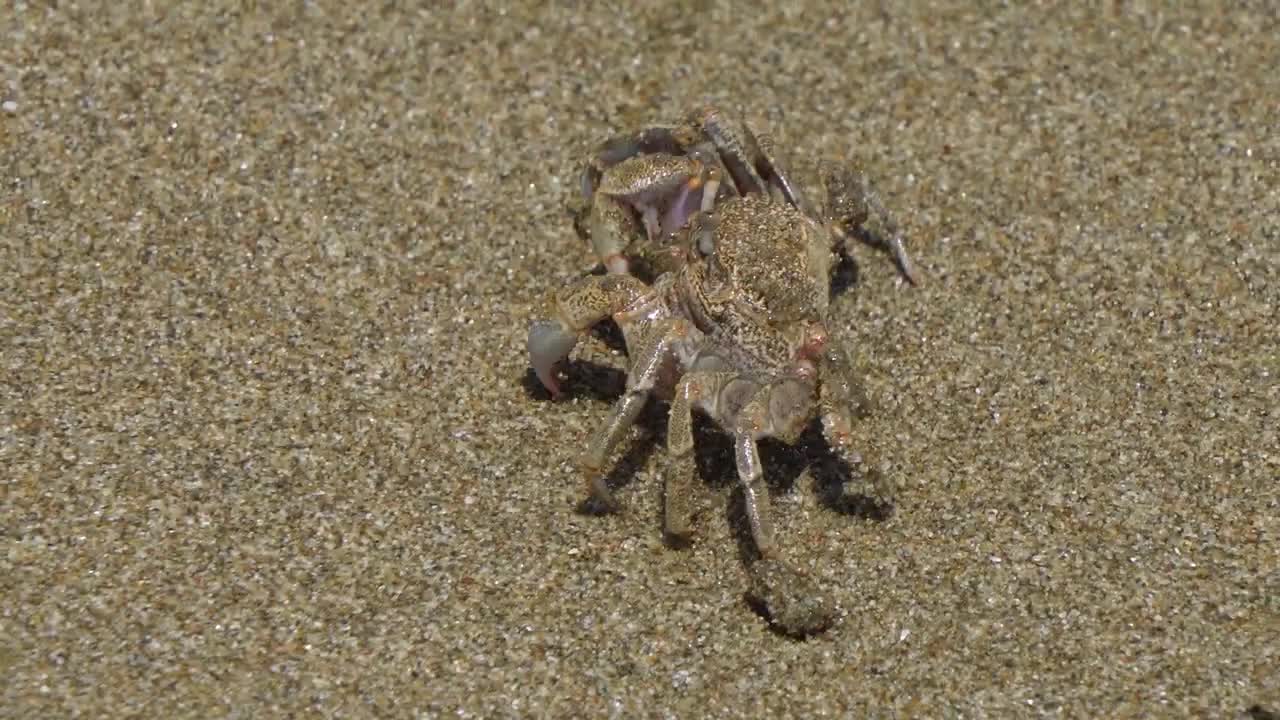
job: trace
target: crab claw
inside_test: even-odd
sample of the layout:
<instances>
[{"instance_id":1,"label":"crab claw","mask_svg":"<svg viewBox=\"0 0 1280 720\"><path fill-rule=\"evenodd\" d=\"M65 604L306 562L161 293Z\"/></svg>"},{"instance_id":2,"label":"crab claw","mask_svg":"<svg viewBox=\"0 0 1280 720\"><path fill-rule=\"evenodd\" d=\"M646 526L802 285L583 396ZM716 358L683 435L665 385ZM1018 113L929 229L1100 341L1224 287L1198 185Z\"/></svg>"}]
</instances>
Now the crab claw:
<instances>
[{"instance_id":1,"label":"crab claw","mask_svg":"<svg viewBox=\"0 0 1280 720\"><path fill-rule=\"evenodd\" d=\"M557 364L568 356L578 341L577 333L567 330L561 322L556 320L536 320L530 326L527 343L531 364L539 380L554 397L559 397L561 390L554 371Z\"/></svg>"}]
</instances>

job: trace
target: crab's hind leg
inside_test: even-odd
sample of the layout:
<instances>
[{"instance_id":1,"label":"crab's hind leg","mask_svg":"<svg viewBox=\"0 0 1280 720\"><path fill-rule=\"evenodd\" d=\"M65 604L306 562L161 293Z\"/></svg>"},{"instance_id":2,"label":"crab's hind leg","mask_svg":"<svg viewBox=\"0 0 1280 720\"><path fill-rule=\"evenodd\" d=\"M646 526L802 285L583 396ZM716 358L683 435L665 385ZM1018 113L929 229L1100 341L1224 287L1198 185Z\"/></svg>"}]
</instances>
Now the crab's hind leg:
<instances>
[{"instance_id":1,"label":"crab's hind leg","mask_svg":"<svg viewBox=\"0 0 1280 720\"><path fill-rule=\"evenodd\" d=\"M530 326L527 341L530 362L540 382L556 397L561 391L555 375L555 366L569 355L582 333L605 318L640 304L651 295L651 289L640 280L628 275L588 276L554 295L549 306L549 318L536 320Z\"/></svg>"}]
</instances>

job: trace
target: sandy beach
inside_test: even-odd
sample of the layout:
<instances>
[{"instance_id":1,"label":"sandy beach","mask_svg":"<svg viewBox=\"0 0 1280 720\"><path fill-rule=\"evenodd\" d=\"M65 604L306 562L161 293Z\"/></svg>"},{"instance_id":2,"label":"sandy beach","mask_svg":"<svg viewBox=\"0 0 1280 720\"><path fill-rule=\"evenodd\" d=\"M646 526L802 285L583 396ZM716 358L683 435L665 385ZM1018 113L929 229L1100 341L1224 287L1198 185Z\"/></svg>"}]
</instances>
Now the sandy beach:
<instances>
[{"instance_id":1,"label":"sandy beach","mask_svg":"<svg viewBox=\"0 0 1280 720\"><path fill-rule=\"evenodd\" d=\"M0 14L0 393L0 592L0 717L412 717L433 718L1197 717L1263 720L1280 714L1280 65L1280 7L1274 3L979 6L966 2L804 3L755 12L733 3L428 3L416 8L319 2L260 9L249 3L9 4ZM567 368L566 395L554 402L531 375L524 339L551 292L581 277L594 263L570 216L583 165L597 142L712 102L770 134L813 195L820 161L861 167L898 221L924 282L908 285L881 249L858 245L831 298L831 331L861 362L878 410L857 429L886 463L880 481L834 464L818 433L762 448L778 541L788 562L831 597L835 624L806 640L780 634L750 600L731 441L710 422L699 425L692 545L673 550L661 538L666 405L648 406L621 453L618 515L584 515L577 459L623 389L625 358L606 331L584 339Z\"/></svg>"}]
</instances>

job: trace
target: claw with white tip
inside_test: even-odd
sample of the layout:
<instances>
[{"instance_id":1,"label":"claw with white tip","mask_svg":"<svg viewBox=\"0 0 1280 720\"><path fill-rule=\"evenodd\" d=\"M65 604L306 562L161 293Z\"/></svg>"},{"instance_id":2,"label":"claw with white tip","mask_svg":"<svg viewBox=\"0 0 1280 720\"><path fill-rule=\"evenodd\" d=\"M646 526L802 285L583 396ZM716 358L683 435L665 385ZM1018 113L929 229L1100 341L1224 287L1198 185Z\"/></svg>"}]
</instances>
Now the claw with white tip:
<instances>
[{"instance_id":1,"label":"claw with white tip","mask_svg":"<svg viewBox=\"0 0 1280 720\"><path fill-rule=\"evenodd\" d=\"M567 357L578 342L578 334L569 330L558 320L538 320L531 324L528 335L527 346L531 364L539 380L555 398L560 396L561 390L555 371L556 365Z\"/></svg>"}]
</instances>

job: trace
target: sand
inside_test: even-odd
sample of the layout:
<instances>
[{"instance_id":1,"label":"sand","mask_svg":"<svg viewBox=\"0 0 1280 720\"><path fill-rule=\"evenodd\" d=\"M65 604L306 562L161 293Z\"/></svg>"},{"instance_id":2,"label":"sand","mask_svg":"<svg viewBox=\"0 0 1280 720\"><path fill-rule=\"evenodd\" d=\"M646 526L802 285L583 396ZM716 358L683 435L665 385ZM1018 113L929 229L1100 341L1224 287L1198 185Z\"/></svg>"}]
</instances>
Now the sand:
<instances>
[{"instance_id":1,"label":"sand","mask_svg":"<svg viewBox=\"0 0 1280 720\"><path fill-rule=\"evenodd\" d=\"M0 14L0 323L1 715L5 717L1124 717L1274 717L1280 706L1280 39L1275 3L1012 8L931 1L860 7L806 0L786 11L749 12L726 3L537 4L428 3L420 10L326 2L261 11L246 3L8 4ZM617 516L584 516L575 459L621 389L623 356L599 335L575 350L565 399L552 402L530 376L523 340L548 295L593 264L566 211L593 143L712 102L768 129L811 189L819 159L859 165L877 182L926 281L905 285L883 252L860 246L832 304L833 333L863 361L879 411L860 428L887 463L881 483L852 472L842 496L820 441L764 448L778 537L787 560L831 595L838 617L827 632L800 641L776 632L744 595L748 585L727 439L704 423L692 547L671 550L660 539L665 407L655 403L629 438Z\"/></svg>"}]
</instances>

